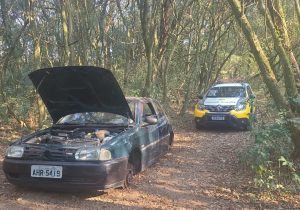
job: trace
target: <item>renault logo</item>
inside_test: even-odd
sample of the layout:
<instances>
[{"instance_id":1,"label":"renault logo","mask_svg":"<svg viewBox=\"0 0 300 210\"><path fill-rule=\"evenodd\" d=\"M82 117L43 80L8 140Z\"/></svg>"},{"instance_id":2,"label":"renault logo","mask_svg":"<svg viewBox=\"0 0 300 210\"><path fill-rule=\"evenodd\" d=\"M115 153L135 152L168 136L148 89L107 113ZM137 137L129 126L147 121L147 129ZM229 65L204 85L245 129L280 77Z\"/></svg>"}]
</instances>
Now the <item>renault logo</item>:
<instances>
[{"instance_id":1,"label":"renault logo","mask_svg":"<svg viewBox=\"0 0 300 210\"><path fill-rule=\"evenodd\" d=\"M222 109L222 107L223 106L219 105L215 108L218 109L216 110L220 112Z\"/></svg>"}]
</instances>

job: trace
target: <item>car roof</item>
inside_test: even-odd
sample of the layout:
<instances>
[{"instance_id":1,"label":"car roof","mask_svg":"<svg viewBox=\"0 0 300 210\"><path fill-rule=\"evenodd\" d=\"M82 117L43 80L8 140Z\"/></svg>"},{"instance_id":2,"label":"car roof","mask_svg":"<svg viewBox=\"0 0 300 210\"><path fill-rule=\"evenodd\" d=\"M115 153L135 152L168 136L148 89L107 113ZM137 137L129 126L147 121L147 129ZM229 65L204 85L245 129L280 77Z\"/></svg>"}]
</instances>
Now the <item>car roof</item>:
<instances>
[{"instance_id":1,"label":"car roof","mask_svg":"<svg viewBox=\"0 0 300 210\"><path fill-rule=\"evenodd\" d=\"M247 83L224 83L220 84L217 84L212 87L227 87L232 86L241 87L249 84Z\"/></svg>"}]
</instances>

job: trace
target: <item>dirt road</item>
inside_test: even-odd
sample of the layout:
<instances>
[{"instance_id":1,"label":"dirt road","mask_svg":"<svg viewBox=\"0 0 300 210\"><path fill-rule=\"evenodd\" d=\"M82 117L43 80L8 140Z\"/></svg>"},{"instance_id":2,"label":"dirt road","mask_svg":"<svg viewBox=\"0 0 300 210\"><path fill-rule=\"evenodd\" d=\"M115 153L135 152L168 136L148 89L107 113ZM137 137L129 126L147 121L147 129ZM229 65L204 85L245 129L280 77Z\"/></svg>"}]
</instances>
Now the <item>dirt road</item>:
<instances>
[{"instance_id":1,"label":"dirt road","mask_svg":"<svg viewBox=\"0 0 300 210\"><path fill-rule=\"evenodd\" d=\"M250 133L227 130L209 130L197 131L192 122L192 116L187 116L178 124L175 123L175 141L171 152L164 157L157 163L135 177L133 184L129 190L111 189L94 193L53 193L16 188L8 183L5 178L1 167L0 174L0 209L113 209L273 209L300 208L300 204L295 201L300 199L298 195L295 199L284 198L281 200L276 199L272 200L264 199L248 189L250 179L246 169L243 169L238 161L238 154L251 143ZM3 153L5 146L1 145L1 154L0 158L3 158Z\"/></svg>"}]
</instances>

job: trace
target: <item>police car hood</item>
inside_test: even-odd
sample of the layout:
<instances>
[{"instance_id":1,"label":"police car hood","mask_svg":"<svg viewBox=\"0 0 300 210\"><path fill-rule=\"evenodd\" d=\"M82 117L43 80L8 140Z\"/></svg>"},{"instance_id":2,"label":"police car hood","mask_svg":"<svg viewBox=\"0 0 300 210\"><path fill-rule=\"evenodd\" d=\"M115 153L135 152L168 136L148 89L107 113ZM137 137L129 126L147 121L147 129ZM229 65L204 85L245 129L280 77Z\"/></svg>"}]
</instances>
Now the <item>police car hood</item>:
<instances>
[{"instance_id":1,"label":"police car hood","mask_svg":"<svg viewBox=\"0 0 300 210\"><path fill-rule=\"evenodd\" d=\"M212 97L206 97L204 101L204 105L222 105L227 106L236 105L238 101L241 98L237 97L225 97L227 98L223 97L222 98Z\"/></svg>"}]
</instances>

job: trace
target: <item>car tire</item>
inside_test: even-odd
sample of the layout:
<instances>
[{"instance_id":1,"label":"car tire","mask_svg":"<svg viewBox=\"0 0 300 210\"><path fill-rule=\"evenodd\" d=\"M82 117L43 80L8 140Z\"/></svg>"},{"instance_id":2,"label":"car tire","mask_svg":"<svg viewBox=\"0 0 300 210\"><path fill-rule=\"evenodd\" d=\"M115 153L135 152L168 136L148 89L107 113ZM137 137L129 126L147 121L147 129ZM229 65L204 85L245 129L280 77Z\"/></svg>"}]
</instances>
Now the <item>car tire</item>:
<instances>
[{"instance_id":1,"label":"car tire","mask_svg":"<svg viewBox=\"0 0 300 210\"><path fill-rule=\"evenodd\" d=\"M248 120L248 121L244 127L243 130L246 131L251 131L253 128L253 122L250 120Z\"/></svg>"},{"instance_id":2,"label":"car tire","mask_svg":"<svg viewBox=\"0 0 300 210\"><path fill-rule=\"evenodd\" d=\"M168 151L170 151L172 146L173 146L174 136L173 130L170 134L168 146Z\"/></svg>"},{"instance_id":3,"label":"car tire","mask_svg":"<svg viewBox=\"0 0 300 210\"><path fill-rule=\"evenodd\" d=\"M195 126L197 130L201 130L202 128L202 126L197 123L195 123Z\"/></svg>"},{"instance_id":4,"label":"car tire","mask_svg":"<svg viewBox=\"0 0 300 210\"><path fill-rule=\"evenodd\" d=\"M131 184L132 184L134 172L134 167L132 163L128 162L127 165L126 174L124 182L122 188L124 189L128 189Z\"/></svg>"}]
</instances>

